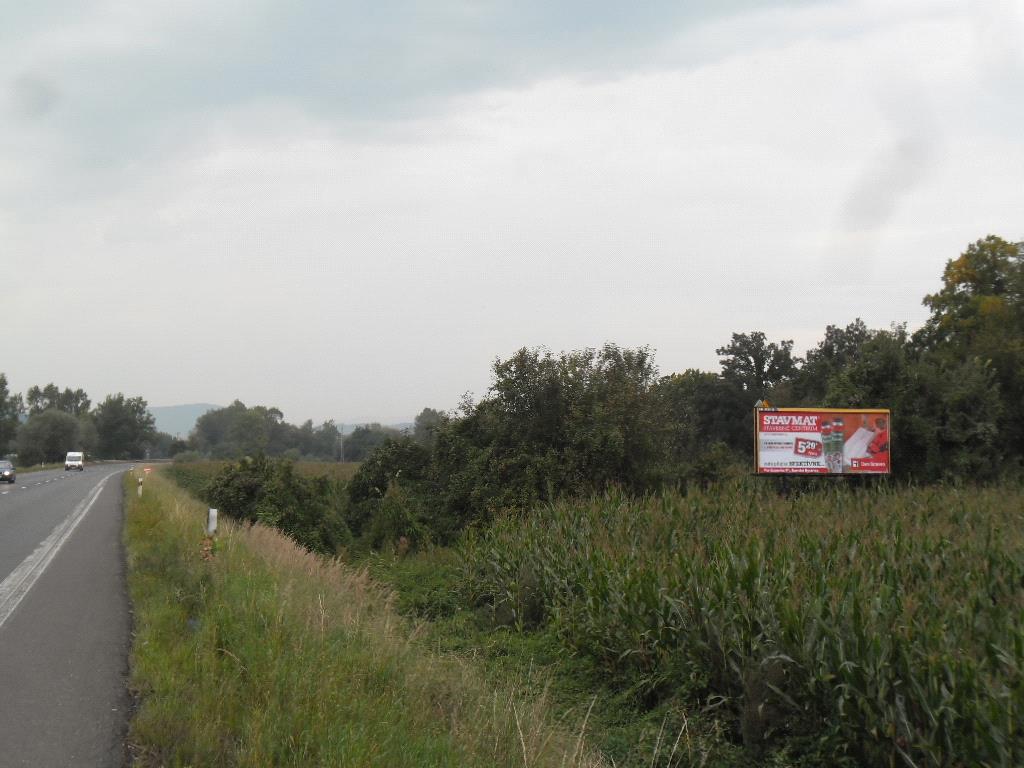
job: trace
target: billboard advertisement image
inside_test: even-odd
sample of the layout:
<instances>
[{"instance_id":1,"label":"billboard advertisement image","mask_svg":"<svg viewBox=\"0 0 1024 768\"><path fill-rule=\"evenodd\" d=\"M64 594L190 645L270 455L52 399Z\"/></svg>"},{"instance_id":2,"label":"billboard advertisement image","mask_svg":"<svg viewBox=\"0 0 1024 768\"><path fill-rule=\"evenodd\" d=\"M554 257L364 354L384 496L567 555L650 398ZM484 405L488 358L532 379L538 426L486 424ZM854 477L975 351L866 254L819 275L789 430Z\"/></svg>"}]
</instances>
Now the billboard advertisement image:
<instances>
[{"instance_id":1,"label":"billboard advertisement image","mask_svg":"<svg viewBox=\"0 0 1024 768\"><path fill-rule=\"evenodd\" d=\"M755 471L760 474L889 474L890 468L889 442L891 418L889 409L758 408L755 412Z\"/></svg>"}]
</instances>

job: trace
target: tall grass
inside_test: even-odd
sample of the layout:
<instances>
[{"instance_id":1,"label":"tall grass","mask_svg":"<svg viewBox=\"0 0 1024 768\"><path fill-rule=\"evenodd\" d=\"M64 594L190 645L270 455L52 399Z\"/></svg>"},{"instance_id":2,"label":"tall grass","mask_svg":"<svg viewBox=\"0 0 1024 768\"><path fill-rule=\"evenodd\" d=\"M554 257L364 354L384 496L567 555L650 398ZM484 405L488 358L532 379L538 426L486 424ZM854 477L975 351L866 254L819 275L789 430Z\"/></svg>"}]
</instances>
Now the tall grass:
<instances>
[{"instance_id":1,"label":"tall grass","mask_svg":"<svg viewBox=\"0 0 1024 768\"><path fill-rule=\"evenodd\" d=\"M511 691L490 691L467 661L454 656L428 653L413 641L417 629L392 611L390 594L359 571L309 553L281 534L262 526L237 526L225 521L216 542L204 538L205 508L157 473L147 480L143 498L127 495L126 547L137 628L132 651L132 681L141 702L130 733L135 765L142 766L444 766L600 766L604 763L587 748L584 715L570 728L549 721L543 700L530 700Z\"/></svg>"},{"instance_id":2,"label":"tall grass","mask_svg":"<svg viewBox=\"0 0 1024 768\"><path fill-rule=\"evenodd\" d=\"M727 490L686 496L669 493L637 501L615 493L581 502L561 502L535 511L527 520L507 519L465 541L463 583L471 601L491 607L497 619L523 627L548 623L570 650L600 663L608 675L650 704L671 695L718 712L753 753L781 743L832 764L944 766L963 765L1018 766L1024 762L1024 492L1019 486L988 489L825 490L788 501L739 483Z\"/></svg>"}]
</instances>

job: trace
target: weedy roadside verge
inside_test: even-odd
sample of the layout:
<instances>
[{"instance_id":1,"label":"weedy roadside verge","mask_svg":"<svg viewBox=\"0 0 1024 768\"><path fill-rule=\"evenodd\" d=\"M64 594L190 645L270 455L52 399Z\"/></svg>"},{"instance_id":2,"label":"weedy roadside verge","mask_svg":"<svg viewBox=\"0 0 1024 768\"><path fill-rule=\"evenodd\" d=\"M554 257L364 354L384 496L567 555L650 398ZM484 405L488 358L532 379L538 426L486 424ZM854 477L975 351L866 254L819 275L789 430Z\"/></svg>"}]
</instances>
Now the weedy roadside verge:
<instances>
[{"instance_id":1,"label":"weedy roadside verge","mask_svg":"<svg viewBox=\"0 0 1024 768\"><path fill-rule=\"evenodd\" d=\"M136 624L132 653L132 682L140 703L129 734L134 765L275 766L603 766L601 758L588 750L583 711L574 724L551 722L543 700L487 687L471 663L457 656L431 653L414 642L416 627L392 610L390 593L360 571L306 552L283 535L262 526L237 526L225 520L215 542L205 539L206 508L156 473L147 479L142 497L126 492L126 549Z\"/></svg>"}]
</instances>

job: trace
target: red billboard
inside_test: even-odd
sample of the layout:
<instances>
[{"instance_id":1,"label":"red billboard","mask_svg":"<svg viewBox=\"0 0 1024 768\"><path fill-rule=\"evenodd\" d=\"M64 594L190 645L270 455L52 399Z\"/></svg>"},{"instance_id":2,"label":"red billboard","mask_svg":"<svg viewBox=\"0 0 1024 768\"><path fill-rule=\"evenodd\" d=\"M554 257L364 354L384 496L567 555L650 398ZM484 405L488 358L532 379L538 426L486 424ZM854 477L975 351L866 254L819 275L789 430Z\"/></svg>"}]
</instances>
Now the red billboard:
<instances>
[{"instance_id":1,"label":"red billboard","mask_svg":"<svg viewBox=\"0 0 1024 768\"><path fill-rule=\"evenodd\" d=\"M891 417L889 409L758 408L755 412L755 471L760 474L888 474L891 470L889 449Z\"/></svg>"}]
</instances>

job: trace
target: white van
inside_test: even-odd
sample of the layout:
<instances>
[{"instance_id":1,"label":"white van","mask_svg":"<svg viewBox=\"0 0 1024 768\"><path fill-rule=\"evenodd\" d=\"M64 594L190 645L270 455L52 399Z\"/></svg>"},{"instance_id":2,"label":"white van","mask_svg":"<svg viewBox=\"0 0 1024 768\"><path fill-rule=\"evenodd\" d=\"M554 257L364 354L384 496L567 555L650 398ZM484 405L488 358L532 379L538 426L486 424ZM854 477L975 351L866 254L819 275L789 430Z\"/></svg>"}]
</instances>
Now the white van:
<instances>
[{"instance_id":1,"label":"white van","mask_svg":"<svg viewBox=\"0 0 1024 768\"><path fill-rule=\"evenodd\" d=\"M65 465L65 471L76 469L80 471L84 471L84 454L81 452L68 452L66 456Z\"/></svg>"}]
</instances>

